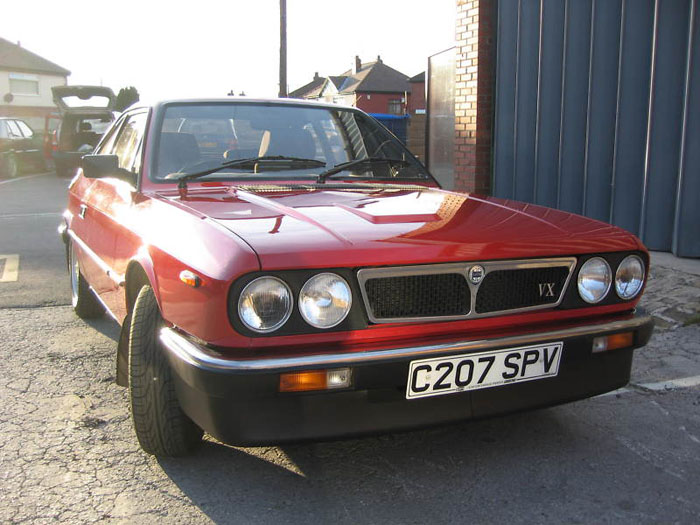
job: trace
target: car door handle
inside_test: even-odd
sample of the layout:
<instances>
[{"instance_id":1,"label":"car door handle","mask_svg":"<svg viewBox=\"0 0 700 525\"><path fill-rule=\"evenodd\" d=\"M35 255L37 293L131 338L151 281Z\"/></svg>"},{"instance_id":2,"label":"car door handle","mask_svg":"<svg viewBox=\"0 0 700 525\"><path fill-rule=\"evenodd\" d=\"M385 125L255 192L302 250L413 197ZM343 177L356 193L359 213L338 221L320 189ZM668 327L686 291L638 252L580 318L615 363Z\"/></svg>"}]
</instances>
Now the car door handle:
<instances>
[{"instance_id":1,"label":"car door handle","mask_svg":"<svg viewBox=\"0 0 700 525\"><path fill-rule=\"evenodd\" d=\"M82 219L84 219L86 211L87 211L87 205L83 204L80 205L79 213L79 217Z\"/></svg>"}]
</instances>

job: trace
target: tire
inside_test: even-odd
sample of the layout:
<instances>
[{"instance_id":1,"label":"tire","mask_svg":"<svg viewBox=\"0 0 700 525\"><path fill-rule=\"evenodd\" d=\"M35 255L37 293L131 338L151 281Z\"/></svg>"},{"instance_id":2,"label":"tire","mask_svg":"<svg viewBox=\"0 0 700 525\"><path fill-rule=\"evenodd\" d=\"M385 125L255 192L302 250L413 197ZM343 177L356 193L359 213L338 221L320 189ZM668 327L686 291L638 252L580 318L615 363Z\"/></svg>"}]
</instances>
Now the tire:
<instances>
[{"instance_id":1,"label":"tire","mask_svg":"<svg viewBox=\"0 0 700 525\"><path fill-rule=\"evenodd\" d=\"M81 273L79 263L75 253L74 244L70 242L68 248L68 266L70 274L71 292L71 300L74 311L78 317L85 319L90 319L100 317L104 314L104 309L91 290Z\"/></svg>"},{"instance_id":2,"label":"tire","mask_svg":"<svg viewBox=\"0 0 700 525\"><path fill-rule=\"evenodd\" d=\"M55 171L58 178L69 178L70 175L69 170L62 162L55 162Z\"/></svg>"},{"instance_id":3,"label":"tire","mask_svg":"<svg viewBox=\"0 0 700 525\"><path fill-rule=\"evenodd\" d=\"M137 438L144 452L157 456L182 456L190 454L201 441L203 433L182 411L177 398L171 370L159 340L159 334L163 322L155 296L150 286L144 286L140 291L133 307L129 339L129 390L132 420Z\"/></svg>"},{"instance_id":4,"label":"tire","mask_svg":"<svg viewBox=\"0 0 700 525\"><path fill-rule=\"evenodd\" d=\"M33 167L36 173L42 173L46 172L47 168L45 159L41 156L37 156L33 162Z\"/></svg>"},{"instance_id":5,"label":"tire","mask_svg":"<svg viewBox=\"0 0 700 525\"><path fill-rule=\"evenodd\" d=\"M19 174L19 164L15 155L11 154L6 157L6 166L5 172L7 177L11 179L16 178Z\"/></svg>"}]
</instances>

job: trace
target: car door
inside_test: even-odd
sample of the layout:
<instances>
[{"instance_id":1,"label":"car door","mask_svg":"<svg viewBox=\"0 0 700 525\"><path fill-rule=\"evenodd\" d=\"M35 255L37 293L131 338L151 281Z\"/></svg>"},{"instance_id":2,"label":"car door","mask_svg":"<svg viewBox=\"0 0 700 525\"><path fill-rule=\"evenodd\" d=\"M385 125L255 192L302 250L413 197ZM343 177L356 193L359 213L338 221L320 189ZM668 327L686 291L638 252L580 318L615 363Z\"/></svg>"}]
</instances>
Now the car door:
<instances>
[{"instance_id":1,"label":"car door","mask_svg":"<svg viewBox=\"0 0 700 525\"><path fill-rule=\"evenodd\" d=\"M26 140L24 138L16 121L12 119L8 119L6 123L8 131L8 137L10 140L10 149L15 151L15 152L19 157L23 154L25 147Z\"/></svg>"},{"instance_id":2,"label":"car door","mask_svg":"<svg viewBox=\"0 0 700 525\"><path fill-rule=\"evenodd\" d=\"M102 238L101 225L102 221L95 205L101 198L94 192L99 191L98 179L88 179L80 171L78 176L74 178L69 187L68 204L69 227L73 243L80 266L81 272L93 290L99 293L109 287L108 272L110 268L105 258L109 253L109 242ZM111 128L100 147L104 151L110 151L125 119L122 118Z\"/></svg>"},{"instance_id":3,"label":"car door","mask_svg":"<svg viewBox=\"0 0 700 525\"><path fill-rule=\"evenodd\" d=\"M26 161L30 161L38 159L41 153L37 143L36 144L33 130L22 120L15 120L16 123L23 137L22 144L22 149L25 162Z\"/></svg>"},{"instance_id":4,"label":"car door","mask_svg":"<svg viewBox=\"0 0 700 525\"><path fill-rule=\"evenodd\" d=\"M116 251L122 252L134 243L133 236L126 227L136 193L135 185L123 180L110 177L95 180L88 204L93 214L92 232L95 236L91 246L108 267L105 273L100 279L96 290L116 318L121 321L125 314L124 295L125 267L119 264ZM135 182L140 165L140 150L147 119L147 111L142 110L127 114L114 141L104 148L100 148L99 153L117 155L119 159L119 167L133 172Z\"/></svg>"}]
</instances>

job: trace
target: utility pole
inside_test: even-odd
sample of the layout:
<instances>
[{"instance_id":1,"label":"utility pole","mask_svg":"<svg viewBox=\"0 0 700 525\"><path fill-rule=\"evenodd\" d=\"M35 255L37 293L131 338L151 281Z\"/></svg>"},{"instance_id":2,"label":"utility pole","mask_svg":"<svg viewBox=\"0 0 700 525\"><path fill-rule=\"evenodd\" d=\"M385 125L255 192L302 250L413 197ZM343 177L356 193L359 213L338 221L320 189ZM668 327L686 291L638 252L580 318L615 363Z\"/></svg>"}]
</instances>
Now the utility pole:
<instances>
[{"instance_id":1,"label":"utility pole","mask_svg":"<svg viewBox=\"0 0 700 525\"><path fill-rule=\"evenodd\" d=\"M280 0L280 50L279 73L279 98L287 98L287 46L286 23L286 0Z\"/></svg>"}]
</instances>

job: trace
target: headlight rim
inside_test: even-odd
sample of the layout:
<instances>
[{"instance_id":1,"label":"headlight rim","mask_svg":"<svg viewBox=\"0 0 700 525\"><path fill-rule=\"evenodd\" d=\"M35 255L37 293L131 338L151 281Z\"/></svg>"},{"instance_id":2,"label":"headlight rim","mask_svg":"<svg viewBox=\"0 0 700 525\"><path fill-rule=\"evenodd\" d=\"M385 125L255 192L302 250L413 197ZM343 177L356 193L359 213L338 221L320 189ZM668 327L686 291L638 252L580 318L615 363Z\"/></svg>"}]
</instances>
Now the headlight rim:
<instances>
[{"instance_id":1,"label":"headlight rim","mask_svg":"<svg viewBox=\"0 0 700 525\"><path fill-rule=\"evenodd\" d=\"M299 291L297 301L297 307L299 311L299 314L303 321L313 328L321 330L327 330L336 327L346 320L352 310L353 300L353 292L350 283L342 276L333 272L326 271L324 272L316 273L305 280ZM333 324L324 326L314 323L306 317L302 305L302 301L304 294L304 290L311 281L325 275L329 275L334 277L341 281L347 288L349 297L347 309L341 318Z\"/></svg>"},{"instance_id":2,"label":"headlight rim","mask_svg":"<svg viewBox=\"0 0 700 525\"><path fill-rule=\"evenodd\" d=\"M615 291L618 298L623 301L630 301L638 297L642 291L646 280L647 270L644 260L638 254L629 254L623 258L618 265L614 275ZM618 290L618 274L623 267L624 263L629 259L637 259L641 265L642 273L640 280L640 285L633 295L629 297L623 297Z\"/></svg>"},{"instance_id":3,"label":"headlight rim","mask_svg":"<svg viewBox=\"0 0 700 525\"><path fill-rule=\"evenodd\" d=\"M280 329L289 321L294 309L294 295L289 285L282 279L273 275L262 275L245 284L238 295L236 310L239 320L245 328L259 334L268 334L276 331ZM241 313L241 301L244 296L246 291L255 283L264 279L270 279L281 283L288 293L289 299L289 307L282 320L270 328L264 329L256 328L249 325L245 320Z\"/></svg>"},{"instance_id":4,"label":"headlight rim","mask_svg":"<svg viewBox=\"0 0 700 525\"><path fill-rule=\"evenodd\" d=\"M614 279L612 269L609 262L603 256L594 256L583 262L578 270L576 278L577 290L580 298L588 304L593 305L599 304L609 296ZM599 299L592 301L587 299L584 294L581 293L581 275L585 266L594 260L598 260L602 261L607 269L609 279L605 290Z\"/></svg>"}]
</instances>

